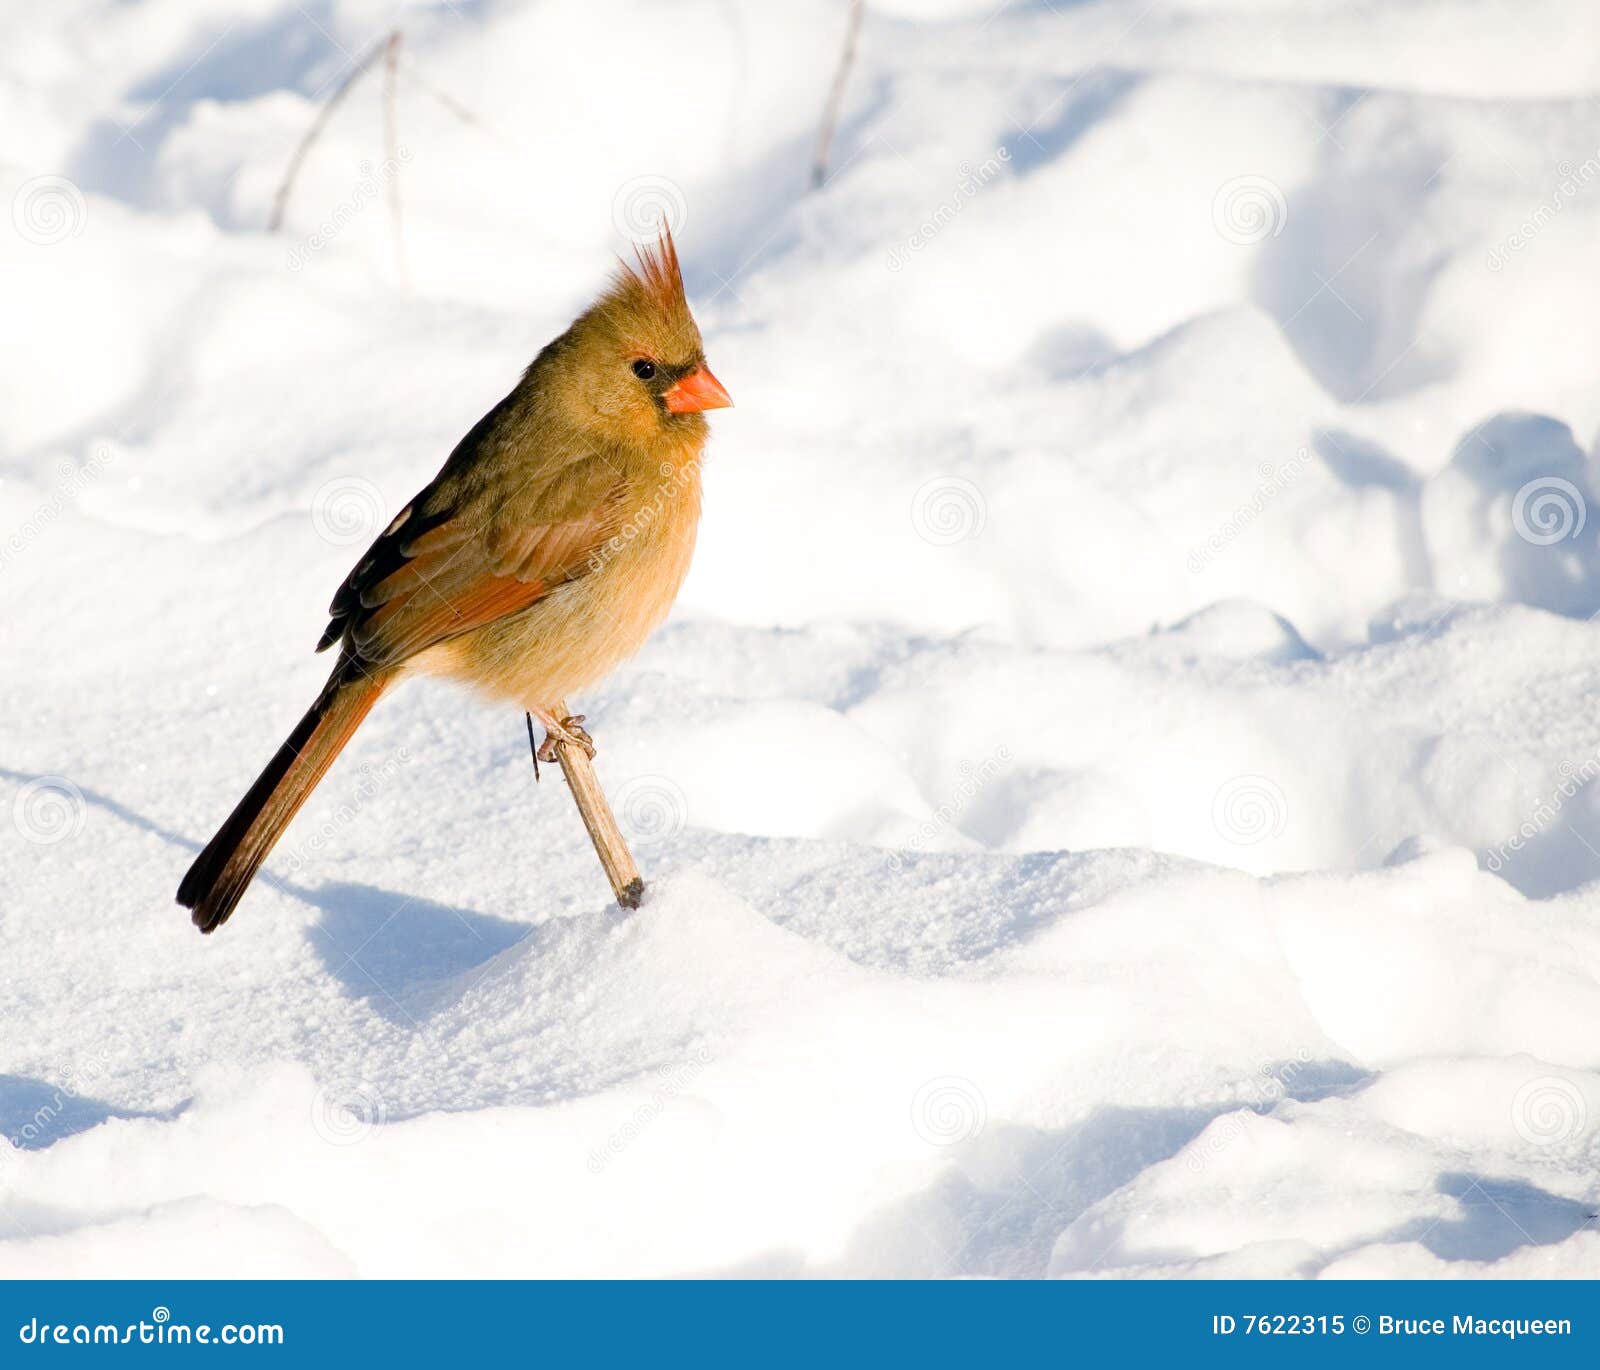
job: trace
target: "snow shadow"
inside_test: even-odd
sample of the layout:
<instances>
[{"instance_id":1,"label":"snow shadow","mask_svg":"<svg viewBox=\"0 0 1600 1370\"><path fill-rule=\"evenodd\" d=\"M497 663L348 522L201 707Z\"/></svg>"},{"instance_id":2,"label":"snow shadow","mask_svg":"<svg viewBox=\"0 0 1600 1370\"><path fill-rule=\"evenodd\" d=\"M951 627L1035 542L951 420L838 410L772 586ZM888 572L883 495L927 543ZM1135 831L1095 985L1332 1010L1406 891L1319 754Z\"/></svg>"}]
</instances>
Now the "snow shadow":
<instances>
[{"instance_id":1,"label":"snow shadow","mask_svg":"<svg viewBox=\"0 0 1600 1370\"><path fill-rule=\"evenodd\" d=\"M1133 72L1111 68L1100 68L1064 83L1064 91L1052 117L1020 134L1001 130L997 142L1005 145L1010 153L1010 167L1015 175L1026 175L1037 168L1054 163L1093 127L1118 110L1144 78Z\"/></svg>"},{"instance_id":2,"label":"snow shadow","mask_svg":"<svg viewBox=\"0 0 1600 1370\"><path fill-rule=\"evenodd\" d=\"M1417 389L1445 375L1445 364L1416 347L1419 322L1441 260L1418 266L1412 250L1418 215L1438 167L1448 159L1448 150L1419 140L1381 167L1352 164L1334 139L1328 139L1317 171L1302 188L1282 197L1273 221L1277 231L1261 244L1251 289L1254 301L1276 319L1286 341L1322 387L1343 403L1391 398ZM1324 127L1334 127L1363 103L1370 91L1348 88L1327 93L1315 114Z\"/></svg>"},{"instance_id":3,"label":"snow shadow","mask_svg":"<svg viewBox=\"0 0 1600 1370\"><path fill-rule=\"evenodd\" d=\"M784 1257L765 1258L742 1273L768 1276L810 1274L831 1277L930 1277L951 1276L1038 1278L1048 1271L1056 1241L1078 1218L1149 1168L1170 1159L1227 1109L1180 1110L1152 1109L1105 1109L1077 1128L1058 1133L1008 1127L995 1130L986 1147L964 1151L957 1166L922 1192L878 1211L859 1227L840 1261L821 1270L783 1269ZM1368 1244L1418 1243L1441 1260L1492 1262L1527 1247L1559 1244L1595 1220L1594 1206L1556 1195L1522 1181L1451 1171L1438 1177L1436 1190L1460 1201L1460 1215L1445 1220L1415 1219L1386 1232L1366 1235L1343 1249L1321 1253L1328 1263ZM1073 1261L1067 1274L1089 1274L1119 1265L1118 1224L1112 1224L1103 1250ZM1142 1253L1139 1259L1190 1259L1195 1252ZM1003 1158L1001 1168L985 1174L984 1149Z\"/></svg>"},{"instance_id":4,"label":"snow shadow","mask_svg":"<svg viewBox=\"0 0 1600 1370\"><path fill-rule=\"evenodd\" d=\"M708 1277L779 1278L805 1276L832 1278L1043 1277L1059 1235L1084 1213L1153 1166L1173 1158L1217 1118L1242 1107L1236 1100L1192 1108L1107 1107L1073 1127L1053 1130L991 1122L977 1136L948 1149L950 1164L925 1188L877 1209L856 1229L843 1256L823 1267L808 1266L797 1253L774 1251L735 1267L707 1273ZM1307 1102L1360 1089L1372 1076L1345 1061L1283 1062L1263 1069L1260 1078L1280 1081L1275 1097ZM1270 1102L1254 1111L1270 1112Z\"/></svg>"},{"instance_id":5,"label":"snow shadow","mask_svg":"<svg viewBox=\"0 0 1600 1370\"><path fill-rule=\"evenodd\" d=\"M81 1093L73 1082L54 1083L40 1078L0 1073L0 1138L14 1147L24 1150L41 1150L57 1142L114 1118L165 1116L145 1112L117 1110L108 1103Z\"/></svg>"},{"instance_id":6,"label":"snow shadow","mask_svg":"<svg viewBox=\"0 0 1600 1370\"><path fill-rule=\"evenodd\" d=\"M1600 877L1600 788L1595 784L1600 777L1591 771L1595 761L1586 760L1581 769L1565 764L1548 777L1548 783L1537 807L1529 811L1528 822L1522 831L1508 835L1498 846L1478 851L1479 866L1500 877L1529 899L1545 899L1564 894Z\"/></svg>"},{"instance_id":7,"label":"snow shadow","mask_svg":"<svg viewBox=\"0 0 1600 1370\"><path fill-rule=\"evenodd\" d=\"M1337 428L1321 428L1314 430L1312 446L1326 468L1347 490L1384 492L1393 502L1397 548L1406 586L1416 589L1431 589L1432 581L1421 509L1423 482L1401 461L1367 437Z\"/></svg>"},{"instance_id":8,"label":"snow shadow","mask_svg":"<svg viewBox=\"0 0 1600 1370\"><path fill-rule=\"evenodd\" d=\"M1406 585L1464 602L1519 603L1568 617L1588 618L1600 611L1600 467L1579 445L1570 426L1550 414L1505 409L1468 428L1456 442L1449 462L1425 481L1371 439L1333 427L1315 430L1313 446L1328 472L1349 490L1385 494L1392 500L1395 531Z\"/></svg>"},{"instance_id":9,"label":"snow shadow","mask_svg":"<svg viewBox=\"0 0 1600 1370\"><path fill-rule=\"evenodd\" d=\"M407 989L455 975L485 962L529 933L528 925L439 903L414 895L357 883L332 883L310 888L278 877L268 865L259 879L321 911L322 917L315 926L315 947L325 967L355 997L370 1001L381 1012L401 1023L415 1023L415 1017L402 1010L396 999ZM138 830L155 835L175 849L198 853L202 844L151 819L98 790L79 785L78 790L85 802L105 811ZM5 1081L10 1077L0 1076L0 1132L11 1136ZM25 783L32 775L0 766L0 778ZM76 1119L92 1102L74 1098L68 1117ZM113 1115L104 1113L81 1124L89 1127ZM175 868L172 887L175 892L182 868ZM37 1081L49 1093L56 1088ZM31 1116L32 1107L17 1116Z\"/></svg>"},{"instance_id":10,"label":"snow shadow","mask_svg":"<svg viewBox=\"0 0 1600 1370\"><path fill-rule=\"evenodd\" d=\"M1503 411L1470 428L1456 445L1449 465L1430 479L1422 494L1422 515L1435 589L1458 598L1522 603L1570 617L1591 617L1600 606L1600 486L1590 460L1565 422L1538 412Z\"/></svg>"},{"instance_id":11,"label":"snow shadow","mask_svg":"<svg viewBox=\"0 0 1600 1370\"><path fill-rule=\"evenodd\" d=\"M1143 1170L1174 1155L1224 1109L1107 1108L1073 1128L1054 1130L990 1123L977 1138L950 1149L950 1164L925 1188L874 1210L856 1229L839 1259L816 1267L797 1252L773 1251L732 1267L703 1272L703 1278L843 1278L1044 1277L1057 1235L1090 1207L1136 1177Z\"/></svg>"},{"instance_id":12,"label":"snow shadow","mask_svg":"<svg viewBox=\"0 0 1600 1370\"><path fill-rule=\"evenodd\" d=\"M294 892L322 911L313 931L312 943L325 968L352 997L367 1001L379 1012L400 1024L414 1024L419 1016L399 1002L416 987L452 977L483 963L528 935L528 925L377 887L354 883L336 883Z\"/></svg>"},{"instance_id":13,"label":"snow shadow","mask_svg":"<svg viewBox=\"0 0 1600 1370\"><path fill-rule=\"evenodd\" d=\"M103 810L137 830L153 835L170 845L196 853L201 850L202 843L193 840L129 807L111 796L89 786L74 782L74 788L86 803ZM19 770L0 765L0 779L19 785L25 785L39 778L39 772Z\"/></svg>"},{"instance_id":14,"label":"snow shadow","mask_svg":"<svg viewBox=\"0 0 1600 1370\"><path fill-rule=\"evenodd\" d=\"M1564 1241L1597 1217L1592 1205L1557 1196L1524 1181L1451 1172L1440 1175L1435 1189L1458 1200L1463 1210L1459 1218L1436 1222L1413 1236L1401 1229L1386 1240L1416 1240L1441 1260L1495 1261L1525 1247L1550 1245Z\"/></svg>"},{"instance_id":15,"label":"snow shadow","mask_svg":"<svg viewBox=\"0 0 1600 1370\"><path fill-rule=\"evenodd\" d=\"M72 159L70 177L85 189L102 192L132 205L150 207L160 200L159 165L167 137L187 123L198 103L242 101L290 87L310 93L322 91L349 62L328 31L336 26L330 6L326 1L268 17L257 23L234 22L213 33L196 33L188 46L173 53L166 66L131 86L123 96L132 116L101 119L93 125Z\"/></svg>"}]
</instances>

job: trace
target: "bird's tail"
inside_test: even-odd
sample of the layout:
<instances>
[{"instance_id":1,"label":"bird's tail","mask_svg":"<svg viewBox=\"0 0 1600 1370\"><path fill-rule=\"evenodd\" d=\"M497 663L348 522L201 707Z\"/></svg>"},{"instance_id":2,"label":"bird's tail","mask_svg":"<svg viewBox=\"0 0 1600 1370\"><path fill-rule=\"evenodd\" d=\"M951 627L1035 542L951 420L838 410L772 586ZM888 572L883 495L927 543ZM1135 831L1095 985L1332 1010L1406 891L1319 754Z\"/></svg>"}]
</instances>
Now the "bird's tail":
<instances>
[{"instance_id":1,"label":"bird's tail","mask_svg":"<svg viewBox=\"0 0 1600 1370\"><path fill-rule=\"evenodd\" d=\"M177 894L178 903L191 909L193 922L205 934L224 924L280 836L382 693L389 680L380 676L341 684L337 673L185 875Z\"/></svg>"}]
</instances>

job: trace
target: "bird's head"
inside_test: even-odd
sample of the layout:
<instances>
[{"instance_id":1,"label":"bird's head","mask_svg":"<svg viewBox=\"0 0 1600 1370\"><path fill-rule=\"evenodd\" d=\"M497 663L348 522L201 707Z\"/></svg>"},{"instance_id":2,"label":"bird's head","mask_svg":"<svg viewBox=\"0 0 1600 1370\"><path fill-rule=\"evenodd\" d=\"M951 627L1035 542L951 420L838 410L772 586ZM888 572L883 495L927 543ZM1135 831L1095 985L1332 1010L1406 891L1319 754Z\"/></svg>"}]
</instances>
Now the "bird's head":
<instances>
[{"instance_id":1,"label":"bird's head","mask_svg":"<svg viewBox=\"0 0 1600 1370\"><path fill-rule=\"evenodd\" d=\"M587 420L608 437L623 444L649 444L656 438L704 434L706 410L732 406L731 398L706 364L701 336L685 297L677 254L670 234L664 231L656 243L637 250L637 265L622 264L609 290L571 326L561 358L569 401L582 409Z\"/></svg>"}]
</instances>

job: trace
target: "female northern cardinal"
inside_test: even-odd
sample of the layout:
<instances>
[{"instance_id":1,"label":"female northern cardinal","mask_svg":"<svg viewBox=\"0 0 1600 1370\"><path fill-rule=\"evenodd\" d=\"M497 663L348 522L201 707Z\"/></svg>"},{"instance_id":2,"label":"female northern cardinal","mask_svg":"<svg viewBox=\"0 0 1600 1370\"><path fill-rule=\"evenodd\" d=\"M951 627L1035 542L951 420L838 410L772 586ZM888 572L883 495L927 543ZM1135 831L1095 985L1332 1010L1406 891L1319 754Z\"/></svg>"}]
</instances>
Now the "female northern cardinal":
<instances>
[{"instance_id":1,"label":"female northern cardinal","mask_svg":"<svg viewBox=\"0 0 1600 1370\"><path fill-rule=\"evenodd\" d=\"M685 299L675 246L665 232L634 269L625 265L606 294L536 357L515 389L472 428L437 474L369 548L334 597L319 651L338 644L340 657L319 697L188 872L176 895L203 933L225 922L272 847L384 690L414 671L449 676L516 704L541 720L548 739L594 751L577 718L554 716L558 701L594 682L635 651L667 614L689 566L701 508L700 459L708 428L703 412L732 402L706 365L700 334Z\"/></svg>"}]
</instances>

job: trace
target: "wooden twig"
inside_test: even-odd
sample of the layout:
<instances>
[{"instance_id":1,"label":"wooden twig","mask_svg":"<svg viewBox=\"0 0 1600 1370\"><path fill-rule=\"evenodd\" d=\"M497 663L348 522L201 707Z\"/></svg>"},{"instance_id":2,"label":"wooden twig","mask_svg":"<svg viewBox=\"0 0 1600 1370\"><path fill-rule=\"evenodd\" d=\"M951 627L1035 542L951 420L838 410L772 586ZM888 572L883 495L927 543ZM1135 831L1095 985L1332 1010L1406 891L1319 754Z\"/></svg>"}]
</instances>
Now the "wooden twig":
<instances>
[{"instance_id":1,"label":"wooden twig","mask_svg":"<svg viewBox=\"0 0 1600 1370\"><path fill-rule=\"evenodd\" d=\"M611 885L618 904L625 908L637 909L642 901L645 886L606 798L587 752L581 747L558 741L555 746L556 755L583 822ZM553 712L557 720L567 717L565 702L554 705Z\"/></svg>"},{"instance_id":2,"label":"wooden twig","mask_svg":"<svg viewBox=\"0 0 1600 1370\"><path fill-rule=\"evenodd\" d=\"M383 52L399 39L397 30L376 44L360 58L323 104L311 126L298 145L275 195L273 208L269 223L269 231L277 232L282 226L289 198L302 165L332 114L353 86Z\"/></svg>"},{"instance_id":3,"label":"wooden twig","mask_svg":"<svg viewBox=\"0 0 1600 1370\"><path fill-rule=\"evenodd\" d=\"M484 120L449 93L425 78L417 68L413 58L406 61L406 72L420 89L463 123L489 134L494 134Z\"/></svg>"},{"instance_id":4,"label":"wooden twig","mask_svg":"<svg viewBox=\"0 0 1600 1370\"><path fill-rule=\"evenodd\" d=\"M495 144L501 150L520 164L524 162L525 148L509 138L454 96L433 83L423 76L414 59L408 56L403 59L402 68L403 74L409 77L421 91L464 125L473 129Z\"/></svg>"},{"instance_id":5,"label":"wooden twig","mask_svg":"<svg viewBox=\"0 0 1600 1370\"><path fill-rule=\"evenodd\" d=\"M384 119L387 185L397 270L401 284L409 284L404 240L399 178L398 107L398 71L403 32L397 28L390 34L385 46Z\"/></svg>"},{"instance_id":6,"label":"wooden twig","mask_svg":"<svg viewBox=\"0 0 1600 1370\"><path fill-rule=\"evenodd\" d=\"M825 183L830 146L836 127L850 70L853 64L864 7L864 0L852 0L847 31L839 63L825 108L812 168L812 188L819 188Z\"/></svg>"}]
</instances>

